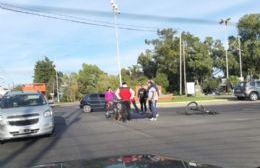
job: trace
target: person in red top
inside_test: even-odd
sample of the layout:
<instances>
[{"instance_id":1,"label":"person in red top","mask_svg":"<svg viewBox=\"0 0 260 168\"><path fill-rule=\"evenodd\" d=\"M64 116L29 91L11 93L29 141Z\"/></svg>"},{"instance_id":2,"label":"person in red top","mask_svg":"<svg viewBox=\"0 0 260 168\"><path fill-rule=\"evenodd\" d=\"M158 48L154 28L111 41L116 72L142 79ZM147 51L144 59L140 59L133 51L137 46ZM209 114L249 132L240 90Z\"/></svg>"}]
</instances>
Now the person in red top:
<instances>
[{"instance_id":1,"label":"person in red top","mask_svg":"<svg viewBox=\"0 0 260 168\"><path fill-rule=\"evenodd\" d=\"M121 102L127 113L127 119L130 120L130 110L131 100L135 99L134 98L134 91L130 88L128 87L126 82L123 82L121 87L117 89L117 90L115 94L117 97Z\"/></svg>"}]
</instances>

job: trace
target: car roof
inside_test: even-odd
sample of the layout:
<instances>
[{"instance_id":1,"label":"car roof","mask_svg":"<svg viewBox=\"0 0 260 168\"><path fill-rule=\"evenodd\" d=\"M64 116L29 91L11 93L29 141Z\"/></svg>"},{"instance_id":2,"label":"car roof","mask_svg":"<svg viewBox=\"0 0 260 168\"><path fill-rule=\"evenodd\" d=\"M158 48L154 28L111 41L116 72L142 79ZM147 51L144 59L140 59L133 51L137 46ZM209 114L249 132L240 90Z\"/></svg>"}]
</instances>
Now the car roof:
<instances>
[{"instance_id":1,"label":"car roof","mask_svg":"<svg viewBox=\"0 0 260 168\"><path fill-rule=\"evenodd\" d=\"M35 91L9 91L11 92L7 92L6 95L10 96L19 95L26 95L37 94L41 94L39 92Z\"/></svg>"}]
</instances>

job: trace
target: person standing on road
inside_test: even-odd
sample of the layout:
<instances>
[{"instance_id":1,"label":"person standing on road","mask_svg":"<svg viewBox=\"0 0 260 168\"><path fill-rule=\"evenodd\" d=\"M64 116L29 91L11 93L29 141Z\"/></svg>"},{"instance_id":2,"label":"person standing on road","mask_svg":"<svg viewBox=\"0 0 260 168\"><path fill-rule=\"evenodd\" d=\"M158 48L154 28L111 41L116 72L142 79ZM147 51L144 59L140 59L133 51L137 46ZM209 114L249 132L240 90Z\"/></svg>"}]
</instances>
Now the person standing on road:
<instances>
[{"instance_id":1,"label":"person standing on road","mask_svg":"<svg viewBox=\"0 0 260 168\"><path fill-rule=\"evenodd\" d=\"M157 108L156 104L158 100L158 95L155 85L154 86L152 81L148 81L148 88L149 88L148 92L148 96L149 108L152 114L152 118L149 120L154 121L156 121L158 117L157 114Z\"/></svg>"},{"instance_id":2,"label":"person standing on road","mask_svg":"<svg viewBox=\"0 0 260 168\"><path fill-rule=\"evenodd\" d=\"M141 108L142 113L143 112L147 112L147 91L143 84L142 84L140 89L138 91L138 95L136 96L138 96Z\"/></svg>"},{"instance_id":3,"label":"person standing on road","mask_svg":"<svg viewBox=\"0 0 260 168\"><path fill-rule=\"evenodd\" d=\"M155 106L157 109L157 105L160 93L158 88L154 81L152 80L148 80L148 89L146 90L148 90L152 87L154 87L156 90L157 96L154 98L156 98L155 102ZM156 118L157 117L159 117L159 114L157 110ZM150 104L148 104L149 106L149 110L152 111L151 108ZM150 86L149 84L150 82Z\"/></svg>"},{"instance_id":4,"label":"person standing on road","mask_svg":"<svg viewBox=\"0 0 260 168\"><path fill-rule=\"evenodd\" d=\"M123 82L121 87L118 89L117 89L116 93L115 93L118 99L122 101L121 102L127 113L127 119L130 120L130 110L131 100L134 99L134 93L133 89L132 89L128 87L126 82Z\"/></svg>"}]
</instances>

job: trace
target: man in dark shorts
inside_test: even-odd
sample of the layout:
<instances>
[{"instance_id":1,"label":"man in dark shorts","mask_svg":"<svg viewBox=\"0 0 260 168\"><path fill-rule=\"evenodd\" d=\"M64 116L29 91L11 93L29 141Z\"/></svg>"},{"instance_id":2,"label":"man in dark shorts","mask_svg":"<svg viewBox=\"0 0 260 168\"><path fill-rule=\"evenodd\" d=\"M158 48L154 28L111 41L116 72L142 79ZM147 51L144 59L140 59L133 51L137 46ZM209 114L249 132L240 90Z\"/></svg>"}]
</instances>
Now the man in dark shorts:
<instances>
[{"instance_id":1,"label":"man in dark shorts","mask_svg":"<svg viewBox=\"0 0 260 168\"><path fill-rule=\"evenodd\" d=\"M141 108L142 113L143 112L147 112L147 91L143 84L142 84L140 89L138 91L138 96Z\"/></svg>"}]
</instances>

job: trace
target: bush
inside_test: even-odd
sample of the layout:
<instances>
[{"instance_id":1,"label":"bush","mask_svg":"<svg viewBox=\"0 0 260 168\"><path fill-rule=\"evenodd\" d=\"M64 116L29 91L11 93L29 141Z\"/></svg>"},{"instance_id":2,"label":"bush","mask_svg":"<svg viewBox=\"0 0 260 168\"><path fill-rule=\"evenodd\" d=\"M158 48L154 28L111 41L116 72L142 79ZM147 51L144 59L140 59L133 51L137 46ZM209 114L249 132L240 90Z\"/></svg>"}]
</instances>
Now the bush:
<instances>
[{"instance_id":1,"label":"bush","mask_svg":"<svg viewBox=\"0 0 260 168\"><path fill-rule=\"evenodd\" d=\"M212 78L205 80L202 84L202 89L205 94L209 94L214 92L215 90L219 85L219 80L214 78Z\"/></svg>"}]
</instances>

